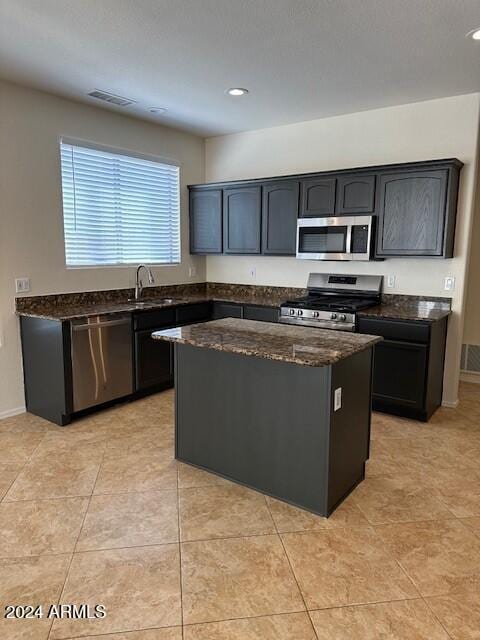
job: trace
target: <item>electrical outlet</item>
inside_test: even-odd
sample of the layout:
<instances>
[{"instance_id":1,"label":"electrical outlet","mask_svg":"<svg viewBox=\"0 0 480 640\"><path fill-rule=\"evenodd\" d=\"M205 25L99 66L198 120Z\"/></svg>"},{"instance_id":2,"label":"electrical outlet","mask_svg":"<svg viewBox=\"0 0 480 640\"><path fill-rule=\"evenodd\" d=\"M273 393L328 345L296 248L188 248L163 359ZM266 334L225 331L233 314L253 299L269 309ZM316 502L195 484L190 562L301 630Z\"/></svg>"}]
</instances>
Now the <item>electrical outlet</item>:
<instances>
[{"instance_id":1,"label":"electrical outlet","mask_svg":"<svg viewBox=\"0 0 480 640\"><path fill-rule=\"evenodd\" d=\"M455 289L455 277L451 276L446 276L444 282L444 289L447 291L451 291Z\"/></svg>"},{"instance_id":2,"label":"electrical outlet","mask_svg":"<svg viewBox=\"0 0 480 640\"><path fill-rule=\"evenodd\" d=\"M256 278L256 267L250 267L249 272L250 278L253 280L257 279Z\"/></svg>"},{"instance_id":3,"label":"electrical outlet","mask_svg":"<svg viewBox=\"0 0 480 640\"><path fill-rule=\"evenodd\" d=\"M28 278L16 278L15 281L15 287L16 293L25 293L30 291L30 279Z\"/></svg>"},{"instance_id":4,"label":"electrical outlet","mask_svg":"<svg viewBox=\"0 0 480 640\"><path fill-rule=\"evenodd\" d=\"M342 406L342 387L335 389L334 396L334 411L338 411Z\"/></svg>"},{"instance_id":5,"label":"electrical outlet","mask_svg":"<svg viewBox=\"0 0 480 640\"><path fill-rule=\"evenodd\" d=\"M194 266L190 266L189 269L189 277L195 277L196 275L196 267Z\"/></svg>"},{"instance_id":6,"label":"electrical outlet","mask_svg":"<svg viewBox=\"0 0 480 640\"><path fill-rule=\"evenodd\" d=\"M390 288L394 288L395 286L395 282L396 278L395 275L388 275L387 280L387 287Z\"/></svg>"}]
</instances>

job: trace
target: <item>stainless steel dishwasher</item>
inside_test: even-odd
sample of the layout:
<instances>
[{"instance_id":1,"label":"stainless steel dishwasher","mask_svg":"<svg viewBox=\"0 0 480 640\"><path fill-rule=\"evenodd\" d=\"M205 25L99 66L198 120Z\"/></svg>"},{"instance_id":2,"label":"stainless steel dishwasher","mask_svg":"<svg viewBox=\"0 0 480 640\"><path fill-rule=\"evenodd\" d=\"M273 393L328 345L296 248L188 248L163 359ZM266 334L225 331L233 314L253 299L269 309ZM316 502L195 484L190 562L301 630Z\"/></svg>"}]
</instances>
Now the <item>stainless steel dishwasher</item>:
<instances>
[{"instance_id":1,"label":"stainless steel dishwasher","mask_svg":"<svg viewBox=\"0 0 480 640\"><path fill-rule=\"evenodd\" d=\"M71 321L71 341L73 396L73 408L74 412L132 394L133 388L132 323L130 314L113 314L78 319Z\"/></svg>"}]
</instances>

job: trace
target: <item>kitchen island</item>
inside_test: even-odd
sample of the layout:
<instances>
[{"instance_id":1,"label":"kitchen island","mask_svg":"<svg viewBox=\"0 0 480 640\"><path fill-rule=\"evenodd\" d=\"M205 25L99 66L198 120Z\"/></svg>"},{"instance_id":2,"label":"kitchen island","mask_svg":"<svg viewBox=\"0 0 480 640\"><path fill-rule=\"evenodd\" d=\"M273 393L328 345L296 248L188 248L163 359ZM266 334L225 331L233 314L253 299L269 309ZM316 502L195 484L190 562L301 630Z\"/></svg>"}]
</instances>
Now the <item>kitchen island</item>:
<instances>
[{"instance_id":1,"label":"kitchen island","mask_svg":"<svg viewBox=\"0 0 480 640\"><path fill-rule=\"evenodd\" d=\"M230 318L164 330L153 333L153 338L175 343L176 435L176 458L327 517L363 478L369 451L373 346L382 338L364 335Z\"/></svg>"}]
</instances>

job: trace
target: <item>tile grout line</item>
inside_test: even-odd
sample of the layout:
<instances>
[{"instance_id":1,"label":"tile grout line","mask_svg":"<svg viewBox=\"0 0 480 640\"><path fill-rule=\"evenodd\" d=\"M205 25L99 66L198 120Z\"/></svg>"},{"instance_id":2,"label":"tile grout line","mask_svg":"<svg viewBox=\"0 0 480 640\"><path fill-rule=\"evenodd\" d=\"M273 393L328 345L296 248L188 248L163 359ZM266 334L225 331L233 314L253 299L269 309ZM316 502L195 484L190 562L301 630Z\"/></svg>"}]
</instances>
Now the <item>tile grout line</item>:
<instances>
[{"instance_id":1,"label":"tile grout line","mask_svg":"<svg viewBox=\"0 0 480 640\"><path fill-rule=\"evenodd\" d=\"M4 495L0 501L0 503L7 502L11 502L5 500L5 499L16 481L20 475L29 464L34 456L38 449L45 439L48 433L45 433L42 438L34 449L29 456L25 459L24 464L20 463L21 467L10 485Z\"/></svg>"},{"instance_id":2,"label":"tile grout line","mask_svg":"<svg viewBox=\"0 0 480 640\"><path fill-rule=\"evenodd\" d=\"M90 640L93 638L103 638L101 637L109 638L113 636L114 640L118 636L128 636L145 632L154 631L162 631L172 629L181 629L180 625L168 625L170 626L158 627L147 627L140 629L130 629L117 631L111 632L105 632L95 633L95 635L74 635L67 638L59 639L60 640Z\"/></svg>"},{"instance_id":3,"label":"tile grout line","mask_svg":"<svg viewBox=\"0 0 480 640\"><path fill-rule=\"evenodd\" d=\"M305 599L299 584L295 573L289 557L287 552L282 538L278 530L276 522L272 515L268 501L267 496L264 496L265 504L268 511L272 520L276 533L281 544L291 572L297 586L297 588L302 599L308 619L315 637L318 640L318 636L314 625L309 612Z\"/></svg>"},{"instance_id":4,"label":"tile grout line","mask_svg":"<svg viewBox=\"0 0 480 640\"><path fill-rule=\"evenodd\" d=\"M77 546L82 532L91 502L93 494L98 478L103 461L106 449L106 441L105 446L103 453L97 472L90 496L88 499L88 503L85 510L81 525L75 543L67 569L61 591L56 603L56 604L60 604L65 592L65 588L67 583ZM51 638L53 627L55 621L53 618L52 621L47 639L48 640Z\"/></svg>"},{"instance_id":5,"label":"tile grout line","mask_svg":"<svg viewBox=\"0 0 480 640\"><path fill-rule=\"evenodd\" d=\"M431 608L427 599L422 594L422 600L425 604L428 610L431 613L433 617L444 630L446 634L450 640L454 640L453 636L449 633L448 629L445 626L440 618L436 615L435 611Z\"/></svg>"},{"instance_id":6,"label":"tile grout line","mask_svg":"<svg viewBox=\"0 0 480 640\"><path fill-rule=\"evenodd\" d=\"M413 579L409 574L406 569L402 564L402 563L394 558L394 560L414 587L416 591L417 591L419 595L419 599L423 601L427 608L432 614L435 620L437 620L440 625L445 631L448 637L453 640L451 636L446 629L443 624L435 614L428 604L428 603L417 585Z\"/></svg>"},{"instance_id":7,"label":"tile grout line","mask_svg":"<svg viewBox=\"0 0 480 640\"><path fill-rule=\"evenodd\" d=\"M179 571L180 593L180 602L181 624L181 630L182 640L184 640L184 624L183 601L183 586L182 563L182 545L180 523L180 511L179 488L179 469L178 462L176 468L177 490L177 513L178 535L179 561Z\"/></svg>"}]
</instances>

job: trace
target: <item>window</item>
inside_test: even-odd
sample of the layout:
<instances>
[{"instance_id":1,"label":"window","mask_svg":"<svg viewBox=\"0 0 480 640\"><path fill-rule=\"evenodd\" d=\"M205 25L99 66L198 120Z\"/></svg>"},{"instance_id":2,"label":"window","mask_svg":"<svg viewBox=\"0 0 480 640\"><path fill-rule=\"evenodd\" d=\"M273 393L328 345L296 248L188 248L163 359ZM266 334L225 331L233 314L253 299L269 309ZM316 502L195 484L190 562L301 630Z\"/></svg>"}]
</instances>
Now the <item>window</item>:
<instances>
[{"instance_id":1,"label":"window","mask_svg":"<svg viewBox=\"0 0 480 640\"><path fill-rule=\"evenodd\" d=\"M100 265L126 265L144 262L152 264L171 264L180 262L179 167L171 164L79 145L61 140L61 161L66 265L73 267Z\"/></svg>"}]
</instances>

